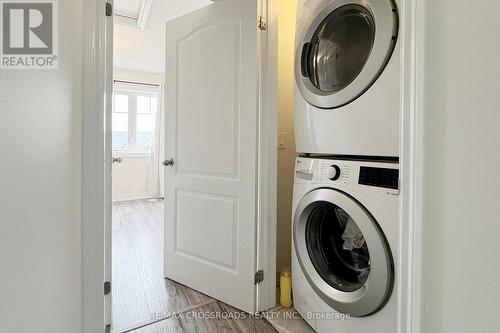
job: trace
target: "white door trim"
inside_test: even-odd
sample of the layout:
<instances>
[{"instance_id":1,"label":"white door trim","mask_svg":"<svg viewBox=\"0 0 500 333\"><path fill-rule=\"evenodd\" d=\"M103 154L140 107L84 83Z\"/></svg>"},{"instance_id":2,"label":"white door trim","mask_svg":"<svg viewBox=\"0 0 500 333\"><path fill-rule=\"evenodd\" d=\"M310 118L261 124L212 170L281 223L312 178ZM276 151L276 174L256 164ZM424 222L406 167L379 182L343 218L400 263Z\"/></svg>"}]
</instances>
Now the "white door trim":
<instances>
[{"instance_id":1,"label":"white door trim","mask_svg":"<svg viewBox=\"0 0 500 333\"><path fill-rule=\"evenodd\" d=\"M112 186L113 155L112 146L112 128L113 88L114 84L113 75L113 46L114 30L113 23L113 17L106 17L106 38L105 42L106 47L105 68L105 93L104 97L105 103L104 122L105 128L104 132L105 138L105 162L104 177L105 181L104 196L104 207L105 213L104 221L105 257L104 261L105 279L105 283L112 284L112 201L113 203ZM105 296L105 325L112 326L112 292ZM113 0L106 0L106 2L113 4Z\"/></svg>"},{"instance_id":2,"label":"white door trim","mask_svg":"<svg viewBox=\"0 0 500 333\"><path fill-rule=\"evenodd\" d=\"M83 85L82 198L82 318L82 333L97 333L105 331L104 282L104 263L105 241L104 237L105 199L104 177L105 173L104 152L105 143L104 132L104 116L105 92L110 93L106 80L106 44L106 33L105 0L90 0L84 2L83 8L84 24L84 74ZM277 0L261 0L263 8L268 7L268 29L262 32L261 67L260 107L259 158L259 190L261 194L259 200L259 215L257 251L257 268L265 270L265 280L257 288L257 308L260 312L275 306L276 270L276 189L277 177L276 173L277 159L277 108L276 104L277 62Z\"/></svg>"},{"instance_id":3,"label":"white door trim","mask_svg":"<svg viewBox=\"0 0 500 333\"><path fill-rule=\"evenodd\" d=\"M106 33L105 0L84 1L83 9L84 35L84 58L83 101L82 168L82 294L82 331L86 333L93 333L104 332L105 322L104 289L105 263L104 265L105 243L104 225L105 217L105 180L104 147L105 149L104 125L106 49Z\"/></svg>"},{"instance_id":4,"label":"white door trim","mask_svg":"<svg viewBox=\"0 0 500 333\"><path fill-rule=\"evenodd\" d=\"M425 1L411 0L402 0L399 10L400 17L401 61L402 70L401 79L402 84L401 101L402 112L400 121L401 127L400 139L401 143L400 149L401 185L399 248L400 253L398 278L398 333L421 333L422 251L422 234L423 160L424 134L423 129L424 101L423 86L425 34Z\"/></svg>"},{"instance_id":5,"label":"white door trim","mask_svg":"<svg viewBox=\"0 0 500 333\"><path fill-rule=\"evenodd\" d=\"M259 79L259 135L258 152L259 156L258 171L258 190L260 194L258 202L257 245L257 270L264 270L264 281L256 286L256 308L258 312L268 310L276 305L277 215L277 135L278 123L277 105L278 33L278 0L259 0L259 13L266 19L267 29L258 34L258 44L260 44Z\"/></svg>"}]
</instances>

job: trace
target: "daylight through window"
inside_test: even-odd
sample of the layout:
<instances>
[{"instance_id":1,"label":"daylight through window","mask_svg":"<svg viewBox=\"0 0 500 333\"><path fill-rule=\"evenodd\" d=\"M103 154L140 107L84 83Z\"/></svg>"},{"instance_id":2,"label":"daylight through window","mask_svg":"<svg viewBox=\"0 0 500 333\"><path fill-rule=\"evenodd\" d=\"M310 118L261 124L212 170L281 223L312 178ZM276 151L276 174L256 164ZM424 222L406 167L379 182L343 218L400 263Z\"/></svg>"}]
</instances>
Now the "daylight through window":
<instances>
[{"instance_id":1,"label":"daylight through window","mask_svg":"<svg viewBox=\"0 0 500 333\"><path fill-rule=\"evenodd\" d=\"M127 90L115 89L114 93L113 122L113 133L112 137L113 151L117 152L132 153L150 153L153 147L155 139L156 117L158 109L158 93L136 90Z\"/></svg>"}]
</instances>

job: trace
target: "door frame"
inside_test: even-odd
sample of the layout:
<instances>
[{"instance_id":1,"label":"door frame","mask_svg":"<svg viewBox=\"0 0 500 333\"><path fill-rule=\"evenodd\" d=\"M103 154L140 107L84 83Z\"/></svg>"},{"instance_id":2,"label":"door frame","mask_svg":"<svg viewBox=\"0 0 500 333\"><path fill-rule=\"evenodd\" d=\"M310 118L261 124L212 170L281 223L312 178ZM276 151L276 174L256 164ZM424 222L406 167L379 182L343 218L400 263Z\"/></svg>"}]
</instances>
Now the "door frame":
<instances>
[{"instance_id":1,"label":"door frame","mask_svg":"<svg viewBox=\"0 0 500 333\"><path fill-rule=\"evenodd\" d=\"M83 3L84 44L82 139L82 329L83 333L99 333L105 331L104 279L105 273L105 230L106 208L105 173L111 163L110 159L104 157L104 148L106 143L104 122L106 94L112 93L106 77L106 67L112 55L112 46L106 42L106 27L105 4L113 0L88 0ZM265 270L265 280L256 286L256 311L264 311L274 306L276 301L276 239L277 217L277 141L278 134L277 117L277 0L256 0L262 16L267 17L267 29L258 34L258 51L260 55L258 82L259 107L258 160L258 193L257 204L258 210L256 254L256 270Z\"/></svg>"},{"instance_id":2,"label":"door frame","mask_svg":"<svg viewBox=\"0 0 500 333\"><path fill-rule=\"evenodd\" d=\"M82 142L82 331L86 333L97 332L105 332L105 306L104 299L105 265L105 213L105 169L104 156L105 140L105 94L107 90L106 79L107 50L106 39L106 19L105 12L106 0L83 1L83 44L83 85Z\"/></svg>"},{"instance_id":3,"label":"door frame","mask_svg":"<svg viewBox=\"0 0 500 333\"><path fill-rule=\"evenodd\" d=\"M423 218L422 213L424 168L423 164L424 148L424 127L423 123L425 103L424 87L425 51L425 17L427 0L399 0L401 56L401 83L400 142L400 181L399 254L399 270L396 275L398 292L398 311L397 320L399 333L421 333L422 291L422 280Z\"/></svg>"}]
</instances>

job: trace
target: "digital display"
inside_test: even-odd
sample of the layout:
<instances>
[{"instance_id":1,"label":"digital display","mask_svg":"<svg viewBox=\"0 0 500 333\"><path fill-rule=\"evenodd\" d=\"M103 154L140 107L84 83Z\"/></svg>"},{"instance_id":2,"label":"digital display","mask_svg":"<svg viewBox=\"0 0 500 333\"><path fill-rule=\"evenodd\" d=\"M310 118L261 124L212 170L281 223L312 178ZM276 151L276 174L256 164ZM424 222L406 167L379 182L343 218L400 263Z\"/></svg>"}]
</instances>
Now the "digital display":
<instances>
[{"instance_id":1,"label":"digital display","mask_svg":"<svg viewBox=\"0 0 500 333\"><path fill-rule=\"evenodd\" d=\"M361 167L360 170L359 180L359 184L390 189L399 190L399 170L397 169L376 168L370 167Z\"/></svg>"}]
</instances>

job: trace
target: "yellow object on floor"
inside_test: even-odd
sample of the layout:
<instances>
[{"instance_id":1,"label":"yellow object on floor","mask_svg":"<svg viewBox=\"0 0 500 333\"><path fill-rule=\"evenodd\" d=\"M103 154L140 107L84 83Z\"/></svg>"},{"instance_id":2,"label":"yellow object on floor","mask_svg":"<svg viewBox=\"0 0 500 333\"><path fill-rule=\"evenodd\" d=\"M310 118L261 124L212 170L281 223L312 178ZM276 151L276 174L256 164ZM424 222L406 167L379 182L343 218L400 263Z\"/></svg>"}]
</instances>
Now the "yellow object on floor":
<instances>
[{"instance_id":1,"label":"yellow object on floor","mask_svg":"<svg viewBox=\"0 0 500 333\"><path fill-rule=\"evenodd\" d=\"M289 272L282 272L280 278L280 303L282 307L288 308L292 307L293 303L291 298L292 286L292 282L291 273Z\"/></svg>"}]
</instances>

